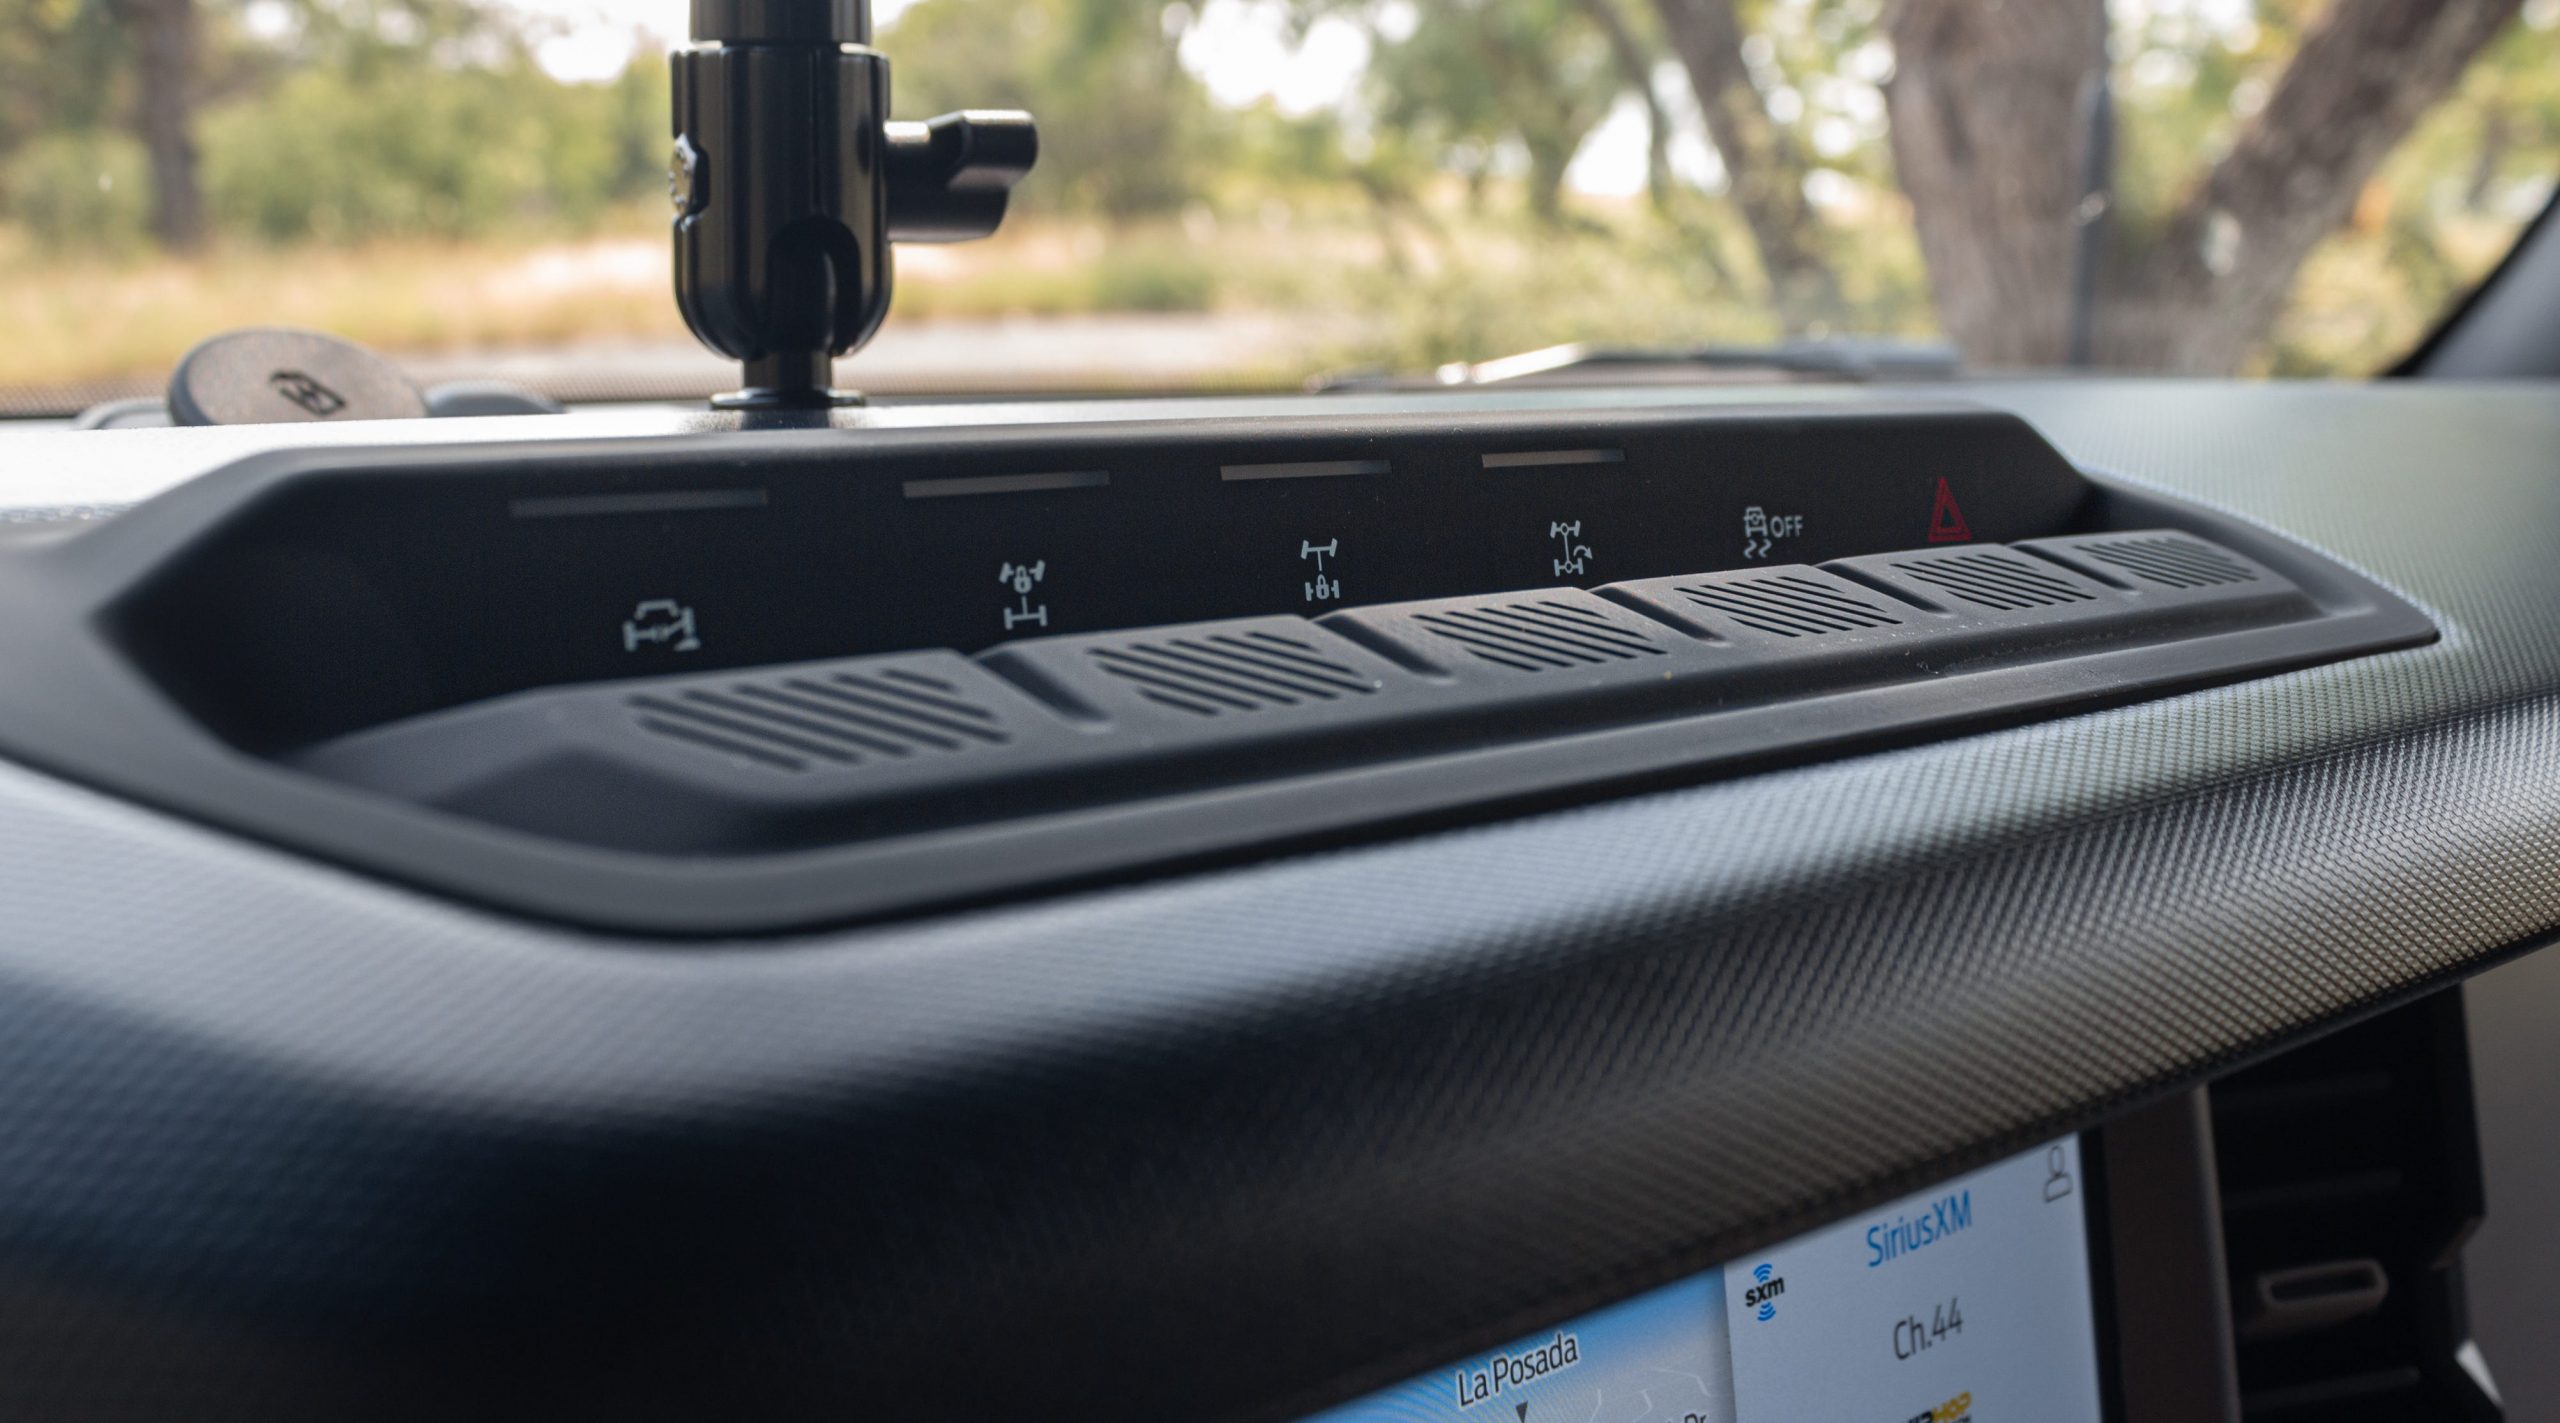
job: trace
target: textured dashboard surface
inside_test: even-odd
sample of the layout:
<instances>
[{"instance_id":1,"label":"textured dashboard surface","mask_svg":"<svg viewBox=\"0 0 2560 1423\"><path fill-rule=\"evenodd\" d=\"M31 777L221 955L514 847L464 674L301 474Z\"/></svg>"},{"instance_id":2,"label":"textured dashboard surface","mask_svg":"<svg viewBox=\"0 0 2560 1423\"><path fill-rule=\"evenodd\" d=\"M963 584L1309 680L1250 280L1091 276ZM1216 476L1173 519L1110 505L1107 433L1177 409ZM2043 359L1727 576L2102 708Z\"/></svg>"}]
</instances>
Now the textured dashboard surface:
<instances>
[{"instance_id":1,"label":"textured dashboard surface","mask_svg":"<svg viewBox=\"0 0 2560 1423\"><path fill-rule=\"evenodd\" d=\"M691 949L614 943L460 909L0 766L0 1416L625 1416L1270 1417L1676 1275L2066 1127L2490 961L2560 927L2560 405L2538 390L2109 384L1982 387L2087 465L2214 505L2323 547L2427 607L2447 634L2438 645L2005 732L1284 861L834 935Z\"/></svg>"}]
</instances>

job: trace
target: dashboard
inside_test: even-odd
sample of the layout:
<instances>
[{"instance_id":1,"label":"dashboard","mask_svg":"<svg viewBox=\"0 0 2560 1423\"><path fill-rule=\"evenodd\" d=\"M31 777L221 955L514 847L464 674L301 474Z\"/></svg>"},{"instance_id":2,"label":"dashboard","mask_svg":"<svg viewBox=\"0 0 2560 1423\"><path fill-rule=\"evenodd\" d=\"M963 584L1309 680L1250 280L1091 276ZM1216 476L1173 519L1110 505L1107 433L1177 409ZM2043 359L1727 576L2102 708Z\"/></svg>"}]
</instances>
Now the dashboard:
<instances>
[{"instance_id":1,"label":"dashboard","mask_svg":"<svg viewBox=\"0 0 2560 1423\"><path fill-rule=\"evenodd\" d=\"M30 432L0 440L12 622L0 726L0 1307L12 1315L0 1403L25 1416L762 1415L1285 1419L2487 1417L2508 1359L2530 1371L2531 1320L2463 1308L2506 1287L2464 1239L2511 1208L2481 1177L2458 982L2537 947L2560 921L2560 576L2550 557L2560 410L2529 388L2272 386L2103 380L1708 393L1665 388L878 409L791 431L657 411L332 429ZM1023 694L1083 761L888 791L770 790L651 742L587 740L593 697L720 695L755 668L917 656ZM1397 711L1232 742L1150 721L1042 661L1141 629L1245 620L1323 644ZM707 575L807 595L744 645L691 584L617 577L587 591L567 674L510 651L582 567L474 540L733 516L805 483L847 502L840 522L782 520L793 558L711 541ZM1564 587L1704 668L1695 684L1590 669L1530 692L1414 650L1413 608ZM1767 673L1742 632L1643 612L1643 584L1719 588L1791 537L1789 556L1916 628ZM866 597L859 581L947 546L923 524L968 500L1132 499L1172 480L1132 454L1223 441L1188 497L1265 499L1291 515L1267 525L1174 498L1081 524L1034 501L911 604ZM284 584L292 615L223 602L222 558L339 540L342 518L375 540L356 564L402 618ZM1901 598L1893 564L1992 543L2081 594L2065 615ZM2147 596L2072 548L2135 534L2214 550L2253 579ZM537 762L609 779L616 813L546 820L491 789ZM1639 475L1658 487L1568 510L1482 481L1522 473L1572 492ZM1299 514L1355 487L1378 521L1357 535ZM1460 561L1350 562L1398 529ZM1648 438L1732 485L1661 487ZM1384 461L1387 472L1237 479L1226 470ZM1582 464L1499 470L1488 456L1561 451ZM1722 542L1711 558L1668 537L1688 515ZM1053 480L915 495L914 480ZM388 625L429 656L372 660Z\"/></svg>"}]
</instances>

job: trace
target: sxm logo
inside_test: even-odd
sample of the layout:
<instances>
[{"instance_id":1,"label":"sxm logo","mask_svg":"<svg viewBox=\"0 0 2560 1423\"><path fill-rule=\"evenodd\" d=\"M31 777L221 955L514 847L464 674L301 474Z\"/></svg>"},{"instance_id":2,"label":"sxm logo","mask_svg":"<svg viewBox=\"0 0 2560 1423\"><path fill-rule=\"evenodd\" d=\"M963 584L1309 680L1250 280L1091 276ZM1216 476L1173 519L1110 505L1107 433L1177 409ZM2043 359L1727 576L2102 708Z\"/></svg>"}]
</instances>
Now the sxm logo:
<instances>
[{"instance_id":1,"label":"sxm logo","mask_svg":"<svg viewBox=\"0 0 2560 1423\"><path fill-rule=\"evenodd\" d=\"M1757 1319L1764 1322L1773 1319L1776 1312L1775 1300L1783 1294L1785 1289L1784 1278L1776 1274L1771 1263L1763 1262L1752 1269L1751 1273L1754 1283L1744 1292L1744 1302L1747 1310Z\"/></svg>"}]
</instances>

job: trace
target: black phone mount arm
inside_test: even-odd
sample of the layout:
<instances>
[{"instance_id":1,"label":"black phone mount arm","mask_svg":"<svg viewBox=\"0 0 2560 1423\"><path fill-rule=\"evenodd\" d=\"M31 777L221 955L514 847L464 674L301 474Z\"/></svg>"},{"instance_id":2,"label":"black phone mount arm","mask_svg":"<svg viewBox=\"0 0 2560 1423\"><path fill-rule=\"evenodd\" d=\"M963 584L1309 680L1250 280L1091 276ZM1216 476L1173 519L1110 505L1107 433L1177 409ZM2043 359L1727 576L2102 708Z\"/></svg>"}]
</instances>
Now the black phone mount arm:
<instances>
[{"instance_id":1,"label":"black phone mount arm","mask_svg":"<svg viewBox=\"0 0 2560 1423\"><path fill-rule=\"evenodd\" d=\"M869 0L691 0L692 45L671 55L675 143L671 168L676 296L689 327L704 344L745 364L744 389L714 401L728 407L771 408L841 404L859 398L832 388L833 361L871 339L888 312L892 281L889 242L960 242L992 234L1001 223L1011 190L1037 160L1037 131L1029 113L969 110L914 124L888 121L889 64L870 47Z\"/></svg>"}]
</instances>

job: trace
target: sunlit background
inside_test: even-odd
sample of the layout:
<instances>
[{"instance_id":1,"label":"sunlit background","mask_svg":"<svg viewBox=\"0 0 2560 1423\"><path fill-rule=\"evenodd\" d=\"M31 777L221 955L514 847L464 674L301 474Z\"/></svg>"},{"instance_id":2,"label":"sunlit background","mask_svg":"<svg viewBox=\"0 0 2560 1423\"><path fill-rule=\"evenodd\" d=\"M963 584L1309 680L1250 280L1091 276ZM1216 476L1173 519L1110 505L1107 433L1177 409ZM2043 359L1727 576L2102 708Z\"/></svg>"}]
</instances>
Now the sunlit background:
<instances>
[{"instance_id":1,"label":"sunlit background","mask_svg":"<svg viewBox=\"0 0 2560 1423\"><path fill-rule=\"evenodd\" d=\"M965 106L1034 109L1045 154L999 239L900 252L896 316L844 376L879 390L1292 386L1331 368L1419 371L1561 341L1687 347L1865 335L1949 340L1976 369L2081 365L2286 375L2364 373L2395 361L2504 254L2560 176L2560 0L2113 0L2009 0L983 0L884 0L875 8L902 118ZM729 373L685 337L667 290L664 49L682 39L683 0L0 0L0 399L25 412L153 387L188 344L232 325L316 325L391 351L425 376L495 373L585 396L709 391Z\"/></svg>"}]
</instances>

